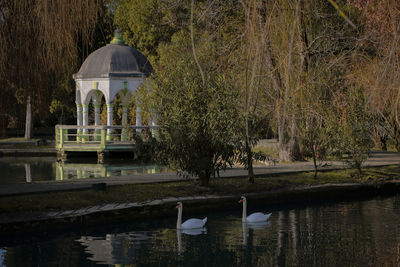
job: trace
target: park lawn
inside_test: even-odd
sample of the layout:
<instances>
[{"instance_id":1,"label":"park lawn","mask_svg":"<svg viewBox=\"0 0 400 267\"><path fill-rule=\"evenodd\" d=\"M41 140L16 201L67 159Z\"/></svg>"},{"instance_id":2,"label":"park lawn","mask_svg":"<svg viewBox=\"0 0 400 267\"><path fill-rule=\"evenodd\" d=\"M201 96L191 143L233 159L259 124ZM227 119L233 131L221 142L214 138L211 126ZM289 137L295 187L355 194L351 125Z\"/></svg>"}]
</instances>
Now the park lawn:
<instances>
[{"instance_id":1,"label":"park lawn","mask_svg":"<svg viewBox=\"0 0 400 267\"><path fill-rule=\"evenodd\" d=\"M43 149L55 148L54 142L51 140L43 140L38 138L28 139L28 140L22 137L13 137L11 138L6 138L0 139L0 149L33 149L39 151Z\"/></svg>"},{"instance_id":2,"label":"park lawn","mask_svg":"<svg viewBox=\"0 0 400 267\"><path fill-rule=\"evenodd\" d=\"M209 187L202 187L192 180L186 180L178 182L108 186L104 191L93 189L70 191L32 194L0 197L0 213L3 216L9 213L28 212L36 212L69 210L98 205L114 203L122 203L143 202L171 197L180 197L210 195L237 195L249 193L262 192L286 188L289 190L295 186L325 184L364 183L378 183L390 180L400 180L400 165L393 165L391 166L364 168L362 177L355 175L355 170L340 170L319 172L317 180L313 178L313 172L307 172L287 174L272 175L257 177L254 184L249 184L246 178L215 178L211 180Z\"/></svg>"}]
</instances>

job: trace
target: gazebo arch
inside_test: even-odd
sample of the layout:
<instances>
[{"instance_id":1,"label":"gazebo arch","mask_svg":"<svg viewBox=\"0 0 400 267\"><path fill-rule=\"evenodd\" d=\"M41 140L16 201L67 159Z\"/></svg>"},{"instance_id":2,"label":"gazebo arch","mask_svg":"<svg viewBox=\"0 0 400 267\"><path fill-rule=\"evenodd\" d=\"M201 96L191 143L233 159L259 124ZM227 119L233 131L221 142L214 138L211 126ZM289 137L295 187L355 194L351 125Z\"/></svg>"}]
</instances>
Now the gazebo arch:
<instances>
[{"instance_id":1,"label":"gazebo arch","mask_svg":"<svg viewBox=\"0 0 400 267\"><path fill-rule=\"evenodd\" d=\"M77 126L88 126L88 120L89 104L92 100L95 110L95 125L100 125L100 113L101 95L104 96L107 108L107 126L113 126L113 106L116 95L119 94L122 102L122 125L127 127L128 119L128 106L131 94L134 94L138 87L144 83L146 79L153 71L152 67L146 57L134 48L126 45L122 39L118 31L116 31L114 39L107 45L95 51L88 56L77 73L73 75L76 85ZM137 102L136 119L136 126L142 126L141 119L140 108ZM111 134L111 129L108 129L108 134Z\"/></svg>"}]
</instances>

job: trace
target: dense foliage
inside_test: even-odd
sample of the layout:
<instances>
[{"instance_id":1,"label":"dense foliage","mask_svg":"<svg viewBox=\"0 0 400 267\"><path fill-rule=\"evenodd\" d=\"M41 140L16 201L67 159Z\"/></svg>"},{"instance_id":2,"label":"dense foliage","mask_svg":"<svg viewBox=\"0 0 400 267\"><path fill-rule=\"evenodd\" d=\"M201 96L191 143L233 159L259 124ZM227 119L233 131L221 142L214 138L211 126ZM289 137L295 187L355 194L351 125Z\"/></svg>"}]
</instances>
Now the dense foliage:
<instances>
[{"instance_id":1,"label":"dense foliage","mask_svg":"<svg viewBox=\"0 0 400 267\"><path fill-rule=\"evenodd\" d=\"M225 77L213 71L211 65L204 69L205 79L203 80L193 58L190 39L186 32L179 32L174 35L170 44L162 46L159 51L160 55L160 62L153 81L152 92L158 123L160 127L159 136L158 158L165 164L169 165L183 175L194 175L200 178L202 184L207 185L210 177L231 164L235 145L235 134L239 116L237 107L238 95L229 83ZM209 62L213 56L214 45L208 41L198 42L198 52L203 53L207 50L208 55L201 58L200 61ZM207 40L208 36L203 36L203 40ZM172 60L174 64L170 64Z\"/></svg>"},{"instance_id":2,"label":"dense foliage","mask_svg":"<svg viewBox=\"0 0 400 267\"><path fill-rule=\"evenodd\" d=\"M374 140L375 147L400 149L400 3L395 0L368 1L364 0L250 0L246 1L204 0L123 0L51 1L0 1L0 61L0 128L14 127L17 121L23 121L25 109L14 102L25 104L28 96L32 96L34 113L41 114L42 124L51 125L73 114L73 96L74 88L71 76L88 53L109 41L113 25L121 30L126 43L135 47L149 58L156 71L151 83L152 88L141 88L136 96L143 105L144 122L155 112L161 127L159 137L161 158L180 172L201 177L204 184L212 174L236 160L249 168L249 180L252 181L252 161L257 155L251 151L260 138L277 138L279 143L279 158L284 161L312 158L315 163L316 177L319 161L331 156L340 156L359 170ZM48 116L47 110L58 116Z\"/></svg>"},{"instance_id":3,"label":"dense foliage","mask_svg":"<svg viewBox=\"0 0 400 267\"><path fill-rule=\"evenodd\" d=\"M72 74L78 71L80 65L90 52L107 42L107 37L109 39L111 18L104 2L100 0L72 1L59 0L55 1L40 0L28 1L14 1L0 0L0 89L0 128L19 127L25 121L25 107L28 97L32 102L35 124L44 126L62 122L68 122L73 117L74 105L74 84L72 78Z\"/></svg>"}]
</instances>

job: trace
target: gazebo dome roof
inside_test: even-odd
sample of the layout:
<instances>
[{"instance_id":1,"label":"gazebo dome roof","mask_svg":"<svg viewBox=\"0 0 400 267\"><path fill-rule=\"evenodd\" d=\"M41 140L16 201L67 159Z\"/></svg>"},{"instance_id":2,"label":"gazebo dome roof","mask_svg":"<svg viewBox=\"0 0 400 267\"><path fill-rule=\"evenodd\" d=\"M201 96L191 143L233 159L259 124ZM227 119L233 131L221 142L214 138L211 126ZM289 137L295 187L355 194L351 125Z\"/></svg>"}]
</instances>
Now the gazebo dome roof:
<instances>
[{"instance_id":1,"label":"gazebo dome roof","mask_svg":"<svg viewBox=\"0 0 400 267\"><path fill-rule=\"evenodd\" d=\"M125 45L117 32L111 43L92 52L86 59L82 65L78 73L73 75L73 79L98 78L127 77L147 77L154 71L150 63L145 56L135 49L135 48Z\"/></svg>"}]
</instances>

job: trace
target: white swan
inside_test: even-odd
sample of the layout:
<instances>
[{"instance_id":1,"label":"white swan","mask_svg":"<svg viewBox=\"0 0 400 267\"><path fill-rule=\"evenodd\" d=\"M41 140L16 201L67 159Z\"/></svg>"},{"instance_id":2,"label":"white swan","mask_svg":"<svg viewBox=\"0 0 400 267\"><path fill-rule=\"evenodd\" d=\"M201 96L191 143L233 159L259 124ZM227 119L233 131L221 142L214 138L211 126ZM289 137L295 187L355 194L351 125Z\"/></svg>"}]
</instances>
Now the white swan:
<instances>
[{"instance_id":1,"label":"white swan","mask_svg":"<svg viewBox=\"0 0 400 267\"><path fill-rule=\"evenodd\" d=\"M181 223L182 218L182 214L183 206L181 202L177 202L177 204L176 208L178 208L177 228L178 229L190 229L203 228L207 221L207 217L201 220L201 219L192 218L187 220L183 223Z\"/></svg>"},{"instance_id":2,"label":"white swan","mask_svg":"<svg viewBox=\"0 0 400 267\"><path fill-rule=\"evenodd\" d=\"M253 213L251 215L247 216L247 200L245 196L242 196L240 201L239 202L239 203L243 203L243 209L242 218L242 222L251 223L260 222L264 222L268 220L272 213L269 213L267 214L259 212Z\"/></svg>"}]
</instances>

